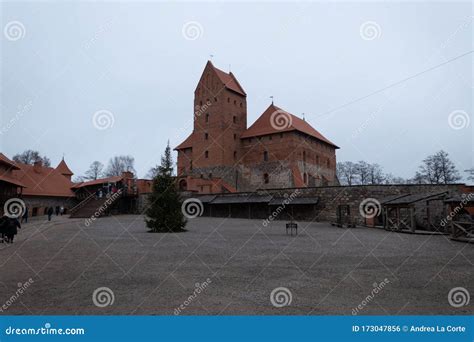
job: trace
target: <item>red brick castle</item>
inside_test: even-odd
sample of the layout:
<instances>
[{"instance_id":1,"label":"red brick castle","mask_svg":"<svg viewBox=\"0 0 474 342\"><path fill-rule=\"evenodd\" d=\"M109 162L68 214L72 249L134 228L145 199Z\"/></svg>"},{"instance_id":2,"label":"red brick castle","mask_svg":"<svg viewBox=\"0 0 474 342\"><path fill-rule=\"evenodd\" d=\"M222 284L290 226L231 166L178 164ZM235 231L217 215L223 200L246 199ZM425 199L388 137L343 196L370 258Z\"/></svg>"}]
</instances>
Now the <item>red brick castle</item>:
<instances>
[{"instance_id":1,"label":"red brick castle","mask_svg":"<svg viewBox=\"0 0 474 342\"><path fill-rule=\"evenodd\" d=\"M333 185L338 183L336 176L336 151L339 147L327 139L307 122L271 104L257 120L247 129L247 112L246 93L232 72L227 73L214 67L209 60L195 90L194 103L195 110L193 131L185 141L175 148L178 152L178 170L179 186L181 190L194 191L201 193L212 193L254 191L258 189L281 188Z\"/></svg>"}]
</instances>

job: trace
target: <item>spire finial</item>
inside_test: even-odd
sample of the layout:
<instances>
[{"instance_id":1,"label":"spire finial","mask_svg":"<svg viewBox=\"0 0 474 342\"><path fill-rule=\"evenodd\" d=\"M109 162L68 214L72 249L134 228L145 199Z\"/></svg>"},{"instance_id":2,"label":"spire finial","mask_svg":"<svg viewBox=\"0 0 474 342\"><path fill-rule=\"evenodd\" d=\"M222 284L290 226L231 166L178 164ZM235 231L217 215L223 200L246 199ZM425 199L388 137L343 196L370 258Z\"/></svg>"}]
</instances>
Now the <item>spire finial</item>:
<instances>
[{"instance_id":1,"label":"spire finial","mask_svg":"<svg viewBox=\"0 0 474 342\"><path fill-rule=\"evenodd\" d=\"M210 58L211 63L212 62L212 58L215 56L212 54L210 54L209 56Z\"/></svg>"},{"instance_id":2,"label":"spire finial","mask_svg":"<svg viewBox=\"0 0 474 342\"><path fill-rule=\"evenodd\" d=\"M274 103L274 96L270 96L270 97L272 100L272 106Z\"/></svg>"},{"instance_id":3,"label":"spire finial","mask_svg":"<svg viewBox=\"0 0 474 342\"><path fill-rule=\"evenodd\" d=\"M302 116L304 122L305 120L305 113L302 113Z\"/></svg>"}]
</instances>

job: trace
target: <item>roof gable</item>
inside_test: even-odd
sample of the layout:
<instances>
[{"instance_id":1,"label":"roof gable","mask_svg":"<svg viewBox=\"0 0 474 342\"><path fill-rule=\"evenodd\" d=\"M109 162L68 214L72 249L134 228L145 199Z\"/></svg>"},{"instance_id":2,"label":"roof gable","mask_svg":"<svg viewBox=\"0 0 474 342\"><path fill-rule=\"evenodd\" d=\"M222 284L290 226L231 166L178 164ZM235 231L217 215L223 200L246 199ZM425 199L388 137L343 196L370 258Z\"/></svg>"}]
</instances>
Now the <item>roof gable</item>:
<instances>
[{"instance_id":1,"label":"roof gable","mask_svg":"<svg viewBox=\"0 0 474 342\"><path fill-rule=\"evenodd\" d=\"M71 175L75 174L70 170L68 166L64 160L63 158L62 160L58 165L56 168L57 171L63 175L73 176Z\"/></svg>"},{"instance_id":2,"label":"roof gable","mask_svg":"<svg viewBox=\"0 0 474 342\"><path fill-rule=\"evenodd\" d=\"M238 94L243 96L247 96L244 90L232 72L227 73L217 68L213 65L211 61L208 61L202 74L199 82L197 87L203 83L204 74L205 76L209 71L215 74L225 88Z\"/></svg>"},{"instance_id":3,"label":"roof gable","mask_svg":"<svg viewBox=\"0 0 474 342\"><path fill-rule=\"evenodd\" d=\"M338 149L339 147L326 138L309 124L309 123L290 113L272 104L271 104L257 120L242 134L241 138L248 138L284 132L297 131L304 133L328 144Z\"/></svg>"}]
</instances>

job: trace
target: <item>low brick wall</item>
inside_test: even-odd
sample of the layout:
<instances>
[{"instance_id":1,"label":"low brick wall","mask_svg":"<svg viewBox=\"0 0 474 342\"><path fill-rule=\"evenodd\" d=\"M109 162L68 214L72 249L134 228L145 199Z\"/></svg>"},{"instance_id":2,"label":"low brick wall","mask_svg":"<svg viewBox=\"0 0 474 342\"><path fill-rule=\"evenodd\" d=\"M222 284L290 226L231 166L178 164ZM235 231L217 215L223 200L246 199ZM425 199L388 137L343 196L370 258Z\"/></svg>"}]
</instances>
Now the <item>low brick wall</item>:
<instances>
[{"instance_id":1,"label":"low brick wall","mask_svg":"<svg viewBox=\"0 0 474 342\"><path fill-rule=\"evenodd\" d=\"M275 197L289 197L293 193L298 192L298 197L315 197L319 199L318 204L293 206L293 215L296 219L313 221L336 221L338 205L349 205L350 214L353 220L360 225L367 225L366 219L360 215L359 208L361 202L368 198L373 198L379 201L394 195L411 194L430 194L446 192L451 196L462 192L463 184L453 184L451 185L376 185L354 186L336 186L290 189L272 189L238 194L244 197L252 195L271 195ZM268 205L239 203L228 205L219 204L215 205L211 204L204 204L203 216L230 217L242 218L263 219L271 215L276 208ZM444 206L442 202L430 204L430 215L442 218ZM417 224L423 226L426 210L424 201L419 203L417 210ZM287 220L291 211L291 205L280 213L276 219ZM199 198L198 195L186 194L186 198L192 197Z\"/></svg>"}]
</instances>

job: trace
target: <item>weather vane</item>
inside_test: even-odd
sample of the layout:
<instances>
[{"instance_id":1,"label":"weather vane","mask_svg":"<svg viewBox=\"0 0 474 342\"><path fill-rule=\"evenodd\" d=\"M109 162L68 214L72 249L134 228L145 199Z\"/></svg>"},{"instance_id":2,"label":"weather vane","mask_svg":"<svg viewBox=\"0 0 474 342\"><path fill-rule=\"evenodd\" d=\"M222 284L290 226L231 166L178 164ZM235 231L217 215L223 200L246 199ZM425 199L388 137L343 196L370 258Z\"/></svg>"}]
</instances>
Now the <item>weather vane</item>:
<instances>
[{"instance_id":1,"label":"weather vane","mask_svg":"<svg viewBox=\"0 0 474 342\"><path fill-rule=\"evenodd\" d=\"M274 96L270 96L270 97L272 100L272 105L274 103L273 99L274 101Z\"/></svg>"}]
</instances>

